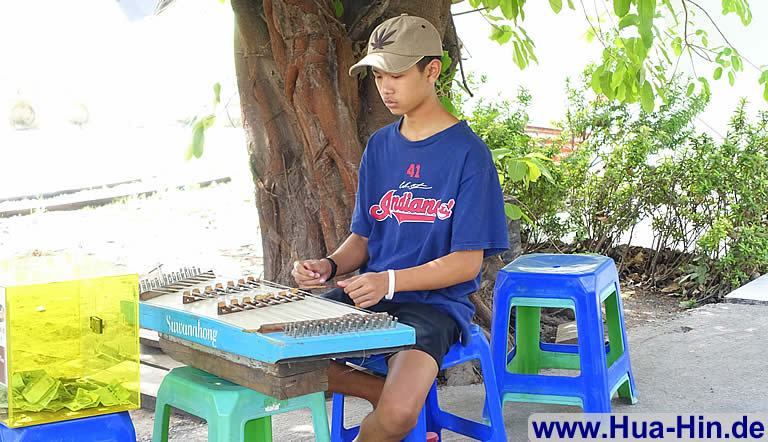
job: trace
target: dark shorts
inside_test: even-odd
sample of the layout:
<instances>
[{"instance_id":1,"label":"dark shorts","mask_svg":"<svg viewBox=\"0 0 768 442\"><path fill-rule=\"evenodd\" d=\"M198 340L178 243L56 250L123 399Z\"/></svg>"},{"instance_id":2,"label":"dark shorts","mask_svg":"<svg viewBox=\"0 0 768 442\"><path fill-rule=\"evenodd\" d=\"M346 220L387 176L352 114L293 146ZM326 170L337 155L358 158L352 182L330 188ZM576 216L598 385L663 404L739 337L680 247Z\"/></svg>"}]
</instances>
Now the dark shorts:
<instances>
[{"instance_id":1,"label":"dark shorts","mask_svg":"<svg viewBox=\"0 0 768 442\"><path fill-rule=\"evenodd\" d=\"M446 313L428 304L418 303L396 303L383 300L377 304L367 309L374 312L385 312L398 318L398 322L414 327L416 334L416 341L413 348L425 352L434 358L438 366L441 368L443 359L451 346L459 340L460 330L454 319ZM340 288L336 288L322 295L323 297L354 306L354 301Z\"/></svg>"}]
</instances>

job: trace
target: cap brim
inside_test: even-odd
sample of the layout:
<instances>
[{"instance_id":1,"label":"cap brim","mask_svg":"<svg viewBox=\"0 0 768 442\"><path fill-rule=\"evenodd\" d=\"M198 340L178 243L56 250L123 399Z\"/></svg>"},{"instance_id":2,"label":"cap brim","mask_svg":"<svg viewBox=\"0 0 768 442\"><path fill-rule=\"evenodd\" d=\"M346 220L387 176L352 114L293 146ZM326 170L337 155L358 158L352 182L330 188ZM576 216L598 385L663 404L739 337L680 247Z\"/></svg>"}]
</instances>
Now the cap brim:
<instances>
[{"instance_id":1,"label":"cap brim","mask_svg":"<svg viewBox=\"0 0 768 442\"><path fill-rule=\"evenodd\" d=\"M373 53L367 55L349 69L349 75L354 76L369 66L376 68L384 72L391 73L399 73L404 71L415 65L423 56L407 56L381 52Z\"/></svg>"}]
</instances>

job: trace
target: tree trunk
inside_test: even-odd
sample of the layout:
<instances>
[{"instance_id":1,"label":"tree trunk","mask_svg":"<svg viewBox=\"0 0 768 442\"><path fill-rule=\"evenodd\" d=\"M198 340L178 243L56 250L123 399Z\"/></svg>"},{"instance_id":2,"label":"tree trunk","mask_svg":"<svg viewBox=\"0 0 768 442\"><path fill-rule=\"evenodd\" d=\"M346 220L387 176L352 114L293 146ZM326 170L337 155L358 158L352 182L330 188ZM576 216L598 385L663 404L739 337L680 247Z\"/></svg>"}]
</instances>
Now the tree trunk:
<instances>
[{"instance_id":1,"label":"tree trunk","mask_svg":"<svg viewBox=\"0 0 768 442\"><path fill-rule=\"evenodd\" d=\"M361 81L347 75L348 68L364 53L370 31L385 19L405 13L421 16L431 21L444 36L444 46L450 53L453 60L458 60L459 50L450 11L450 0L383 0L368 2L344 0L345 12L340 20L335 17L329 0L231 0L236 19L235 44L236 69L251 169L253 175L264 250L264 272L267 279L287 283L291 282L290 271L294 260L321 257L338 246L348 235L357 182L357 170L365 142L372 132L395 119L383 105L369 75Z\"/></svg>"}]
</instances>

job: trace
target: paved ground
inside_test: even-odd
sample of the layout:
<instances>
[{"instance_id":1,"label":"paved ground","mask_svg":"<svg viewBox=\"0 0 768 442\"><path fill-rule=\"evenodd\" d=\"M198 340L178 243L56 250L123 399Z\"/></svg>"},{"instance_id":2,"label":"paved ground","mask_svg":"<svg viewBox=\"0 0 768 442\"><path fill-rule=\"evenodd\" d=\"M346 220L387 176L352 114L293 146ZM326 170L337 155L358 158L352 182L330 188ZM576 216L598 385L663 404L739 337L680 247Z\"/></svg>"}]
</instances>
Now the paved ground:
<instances>
[{"instance_id":1,"label":"paved ground","mask_svg":"<svg viewBox=\"0 0 768 442\"><path fill-rule=\"evenodd\" d=\"M679 314L663 323L646 323L629 330L630 350L640 397L639 403L633 406L614 400L614 411L627 413L768 412L768 375L765 371L768 361L768 306L725 304L705 306ZM511 441L527 441L527 419L531 413L580 412L577 407L507 403L504 409L507 433ZM480 416L484 395L481 385L443 388L440 393L441 404L445 409L476 418ZM313 438L309 413L297 412L275 417L273 421L274 441L311 441ZM171 435L171 441L206 441L206 425L186 419L173 417L174 431ZM140 441L149 441L151 437L152 415L146 409L132 413ZM347 405L349 422L358 421L369 409L360 401L349 401ZM468 439L446 432L444 441L459 441Z\"/></svg>"}]
</instances>

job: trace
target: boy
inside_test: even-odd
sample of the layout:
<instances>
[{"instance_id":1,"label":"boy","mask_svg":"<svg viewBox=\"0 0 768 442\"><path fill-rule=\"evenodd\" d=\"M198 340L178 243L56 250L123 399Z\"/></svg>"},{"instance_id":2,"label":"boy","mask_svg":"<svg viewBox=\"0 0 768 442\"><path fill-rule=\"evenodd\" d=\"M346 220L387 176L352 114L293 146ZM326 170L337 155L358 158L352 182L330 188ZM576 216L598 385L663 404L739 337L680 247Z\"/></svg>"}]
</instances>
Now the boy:
<instances>
[{"instance_id":1,"label":"boy","mask_svg":"<svg viewBox=\"0 0 768 442\"><path fill-rule=\"evenodd\" d=\"M360 164L358 188L350 235L336 251L326 258L295 262L292 274L300 286L321 284L335 276L360 270L359 275L337 283L338 287L323 296L378 312L387 312L417 330L415 348L397 353L388 360L388 376L384 380L334 363L329 373L329 390L367 399L375 410L364 419L357 441L399 441L414 427L423 404L448 349L460 339L466 339L474 308L468 297L479 288L482 259L509 248L502 194L497 173L487 146L475 135L464 121L459 121L442 107L436 94L435 85L441 70L442 45L439 33L426 19L403 15L384 22L375 29L369 40L367 55L350 69L351 76L370 66L383 102L400 120L377 131L370 138Z\"/></svg>"}]
</instances>

